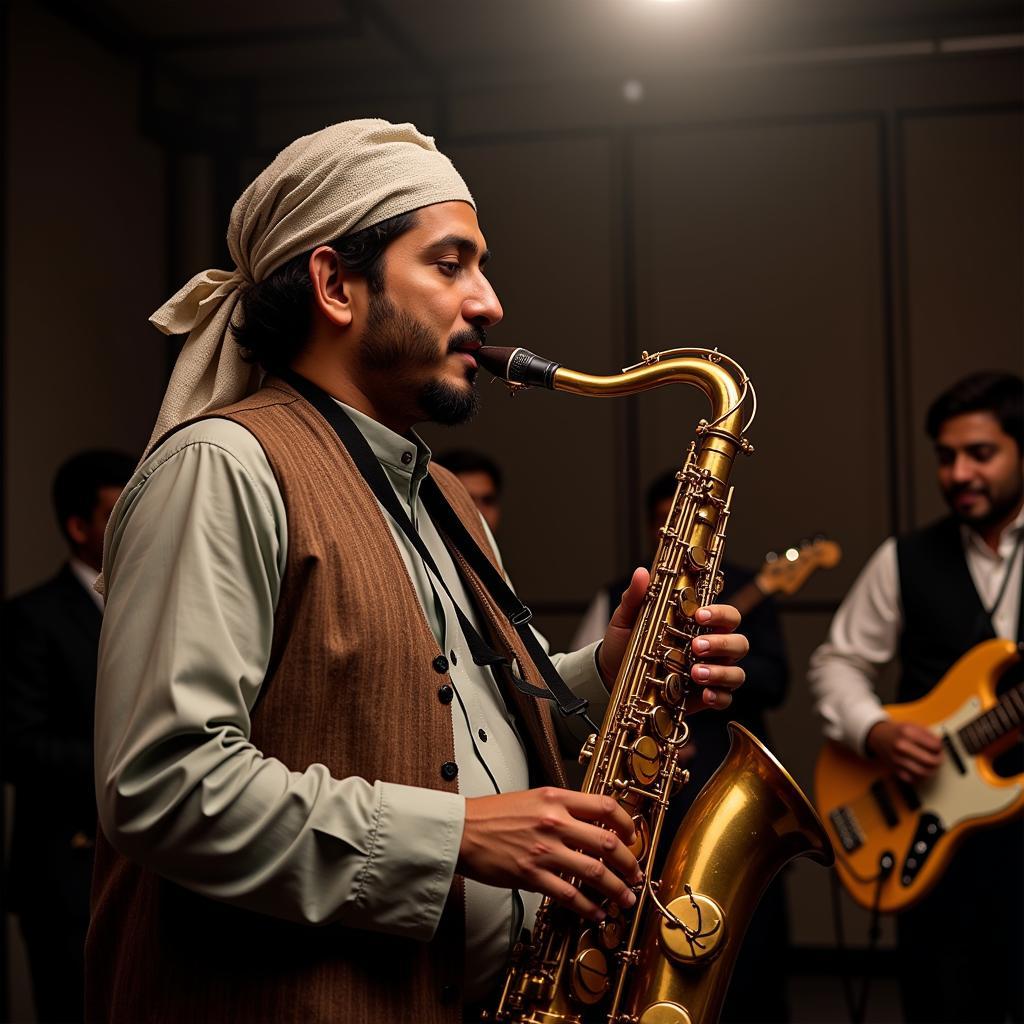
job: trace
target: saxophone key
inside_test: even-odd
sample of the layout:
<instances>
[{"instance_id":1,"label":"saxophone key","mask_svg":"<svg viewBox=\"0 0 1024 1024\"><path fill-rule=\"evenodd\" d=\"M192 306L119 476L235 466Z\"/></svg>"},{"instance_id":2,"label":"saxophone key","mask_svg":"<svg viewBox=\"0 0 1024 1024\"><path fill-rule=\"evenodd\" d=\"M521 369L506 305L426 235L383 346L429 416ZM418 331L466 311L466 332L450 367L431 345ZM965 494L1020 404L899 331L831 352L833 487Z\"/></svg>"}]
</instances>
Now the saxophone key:
<instances>
[{"instance_id":1,"label":"saxophone key","mask_svg":"<svg viewBox=\"0 0 1024 1024\"><path fill-rule=\"evenodd\" d=\"M673 772L673 776L669 785L669 797L677 795L684 786L688 784L690 778L690 774L689 770L677 765Z\"/></svg>"},{"instance_id":2,"label":"saxophone key","mask_svg":"<svg viewBox=\"0 0 1024 1024\"><path fill-rule=\"evenodd\" d=\"M603 905L607 915L604 921L599 925L598 930L600 942L606 950L613 950L620 945L625 933L625 923L621 909L618 904L610 901Z\"/></svg>"},{"instance_id":3,"label":"saxophone key","mask_svg":"<svg viewBox=\"0 0 1024 1024\"><path fill-rule=\"evenodd\" d=\"M679 609L683 616L689 619L693 618L700 607L700 603L696 591L693 587L686 587L677 594L677 601Z\"/></svg>"},{"instance_id":4,"label":"saxophone key","mask_svg":"<svg viewBox=\"0 0 1024 1024\"><path fill-rule=\"evenodd\" d=\"M585 1005L594 1005L603 999L610 987L610 974L607 956L602 949L592 946L578 953L572 961L571 980L571 992L575 999Z\"/></svg>"},{"instance_id":5,"label":"saxophone key","mask_svg":"<svg viewBox=\"0 0 1024 1024\"><path fill-rule=\"evenodd\" d=\"M660 1001L647 1007L639 1017L630 1017L629 1020L638 1024L692 1024L692 1018L685 1008L675 1002Z\"/></svg>"},{"instance_id":6,"label":"saxophone key","mask_svg":"<svg viewBox=\"0 0 1024 1024\"><path fill-rule=\"evenodd\" d=\"M688 672L689 662L688 654L684 651L674 647L664 646L660 656L661 663L671 672L676 672L681 673Z\"/></svg>"},{"instance_id":7,"label":"saxophone key","mask_svg":"<svg viewBox=\"0 0 1024 1024\"><path fill-rule=\"evenodd\" d=\"M661 764L661 751L658 743L653 737L645 735L638 738L630 747L629 763L630 771L633 777L640 785L649 786L657 779Z\"/></svg>"},{"instance_id":8,"label":"saxophone key","mask_svg":"<svg viewBox=\"0 0 1024 1024\"><path fill-rule=\"evenodd\" d=\"M578 756L578 760L581 765L586 765L593 757L598 737L597 733L591 733L582 746Z\"/></svg>"},{"instance_id":9,"label":"saxophone key","mask_svg":"<svg viewBox=\"0 0 1024 1024\"><path fill-rule=\"evenodd\" d=\"M681 705L686 695L686 680L683 674L679 672L670 672L662 682L664 699L669 704L675 707Z\"/></svg>"},{"instance_id":10,"label":"saxophone key","mask_svg":"<svg viewBox=\"0 0 1024 1024\"><path fill-rule=\"evenodd\" d=\"M647 855L650 845L650 831L646 818L641 814L633 814L632 819L634 827L634 840L627 847L639 864L642 864Z\"/></svg>"},{"instance_id":11,"label":"saxophone key","mask_svg":"<svg viewBox=\"0 0 1024 1024\"><path fill-rule=\"evenodd\" d=\"M678 725L672 712L664 706L655 706L650 713L652 727L657 736L666 741L673 741L677 739Z\"/></svg>"},{"instance_id":12,"label":"saxophone key","mask_svg":"<svg viewBox=\"0 0 1024 1024\"><path fill-rule=\"evenodd\" d=\"M691 567L697 570L702 570L708 565L708 552L703 546L697 545L690 545L687 549L687 556Z\"/></svg>"}]
</instances>

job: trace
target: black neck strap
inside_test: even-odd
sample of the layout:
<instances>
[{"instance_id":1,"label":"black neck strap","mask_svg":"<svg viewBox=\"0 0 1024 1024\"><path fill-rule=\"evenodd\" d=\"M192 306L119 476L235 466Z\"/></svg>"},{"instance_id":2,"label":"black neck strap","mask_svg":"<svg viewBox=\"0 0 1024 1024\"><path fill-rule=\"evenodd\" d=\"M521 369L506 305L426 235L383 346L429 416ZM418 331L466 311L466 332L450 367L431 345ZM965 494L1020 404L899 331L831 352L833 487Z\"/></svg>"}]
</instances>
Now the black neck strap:
<instances>
[{"instance_id":1,"label":"black neck strap","mask_svg":"<svg viewBox=\"0 0 1024 1024\"><path fill-rule=\"evenodd\" d=\"M1010 578L1013 573L1018 554L1024 542L1024 530L1020 530L1017 538L1007 562L1006 566L998 592L991 607L985 610L990 619L996 614L1001 605L1006 592Z\"/></svg>"},{"instance_id":2,"label":"black neck strap","mask_svg":"<svg viewBox=\"0 0 1024 1024\"><path fill-rule=\"evenodd\" d=\"M532 660L542 675L547 689L537 687L509 672L509 676L516 688L531 697L552 700L563 716L580 715L594 732L598 729L586 714L588 702L572 693L558 673L529 625L532 616L472 537L432 477L428 475L421 485L421 497L433 521L465 560L517 632ZM479 634L446 585L432 557L415 528L367 441L345 410L321 388L293 371L286 370L278 373L324 417L348 452L364 480L388 514L406 536L427 567L430 574L445 591L453 607L474 662L481 666L507 665L507 659L495 652Z\"/></svg>"}]
</instances>

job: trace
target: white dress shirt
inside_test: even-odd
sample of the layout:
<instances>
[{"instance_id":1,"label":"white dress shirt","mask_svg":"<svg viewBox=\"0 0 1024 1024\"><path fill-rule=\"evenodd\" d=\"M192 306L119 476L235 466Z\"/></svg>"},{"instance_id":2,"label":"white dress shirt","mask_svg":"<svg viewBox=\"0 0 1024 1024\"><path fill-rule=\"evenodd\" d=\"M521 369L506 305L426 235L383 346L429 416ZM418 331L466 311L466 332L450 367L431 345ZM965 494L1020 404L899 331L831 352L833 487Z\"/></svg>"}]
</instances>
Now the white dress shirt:
<instances>
[{"instance_id":1,"label":"white dress shirt","mask_svg":"<svg viewBox=\"0 0 1024 1024\"><path fill-rule=\"evenodd\" d=\"M279 917L311 923L338 922L428 941L434 933L450 887L461 840L466 797L525 789L529 784L525 752L492 674L474 665L445 589L431 586L427 567L399 528L385 515L439 645L449 654L451 682L458 698L451 705L460 794L329 775L324 765L290 767L264 755L249 742L249 718L269 662L274 615L287 558L288 528L282 497L264 452L251 433L229 420L211 419L184 428L155 450L133 477L118 508L105 559L108 595L101 645L97 700L96 777L101 823L115 847L166 877L205 895ZM370 444L455 599L473 619L473 607L451 558L418 497L431 453L418 437L403 437L345 406ZM466 880L467 1000L483 996L503 965L516 927L531 924L539 897L524 893L522 910L511 892ZM587 699L606 697L592 648L553 659L567 684Z\"/></svg>"},{"instance_id":2,"label":"white dress shirt","mask_svg":"<svg viewBox=\"0 0 1024 1024\"><path fill-rule=\"evenodd\" d=\"M77 557L72 555L69 559L69 568L82 585L102 613L104 606L103 597L95 590L95 584L99 574L96 570Z\"/></svg>"},{"instance_id":3,"label":"white dress shirt","mask_svg":"<svg viewBox=\"0 0 1024 1024\"><path fill-rule=\"evenodd\" d=\"M880 669L896 656L903 624L896 539L888 538L874 553L854 583L832 621L827 641L812 654L808 674L809 682L826 735L861 753L870 728L886 718L874 686ZM1018 541L1024 531L1024 507L1005 529L994 552L971 527L961 526L961 536L968 570L984 607L991 610L1005 579L1005 591L991 619L996 636L1015 640L1020 610L1024 551Z\"/></svg>"}]
</instances>

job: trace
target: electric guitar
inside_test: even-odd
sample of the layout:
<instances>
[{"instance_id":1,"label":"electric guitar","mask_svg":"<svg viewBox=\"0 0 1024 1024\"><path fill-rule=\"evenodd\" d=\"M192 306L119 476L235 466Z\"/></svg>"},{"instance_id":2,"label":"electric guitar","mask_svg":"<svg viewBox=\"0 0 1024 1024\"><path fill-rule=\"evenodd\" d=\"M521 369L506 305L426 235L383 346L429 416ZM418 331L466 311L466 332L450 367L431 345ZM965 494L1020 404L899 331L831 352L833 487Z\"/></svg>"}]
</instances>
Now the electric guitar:
<instances>
[{"instance_id":1,"label":"electric guitar","mask_svg":"<svg viewBox=\"0 0 1024 1024\"><path fill-rule=\"evenodd\" d=\"M802 542L799 547L791 547L780 552L769 552L757 574L752 581L730 595L729 602L740 610L741 615L745 616L765 598L774 594L791 595L800 589L811 575L819 568L831 568L838 564L842 555L839 544L822 536Z\"/></svg>"},{"instance_id":2,"label":"electric guitar","mask_svg":"<svg viewBox=\"0 0 1024 1024\"><path fill-rule=\"evenodd\" d=\"M915 786L897 779L876 762L864 759L836 742L828 741L818 757L815 772L815 803L837 853L836 870L843 885L856 902L867 909L898 912L920 900L939 878L960 841L970 831L1010 819L1024 811L1024 774L1004 778L993 771L990 759L1016 743L1024 723L1024 682L996 697L995 688L1000 676L1022 654L1013 640L993 639L979 644L958 660L929 694L918 701L884 706L893 722L913 722L928 728L942 739L943 762L934 775Z\"/></svg>"}]
</instances>

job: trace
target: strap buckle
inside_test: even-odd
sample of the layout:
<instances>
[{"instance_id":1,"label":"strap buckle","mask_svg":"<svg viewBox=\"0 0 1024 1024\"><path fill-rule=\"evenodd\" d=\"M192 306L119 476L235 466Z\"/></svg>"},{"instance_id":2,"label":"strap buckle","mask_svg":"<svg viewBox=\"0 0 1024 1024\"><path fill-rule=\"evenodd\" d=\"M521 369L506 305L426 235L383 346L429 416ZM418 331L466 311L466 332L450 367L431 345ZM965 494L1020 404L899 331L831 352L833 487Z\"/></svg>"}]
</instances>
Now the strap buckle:
<instances>
[{"instance_id":1,"label":"strap buckle","mask_svg":"<svg viewBox=\"0 0 1024 1024\"><path fill-rule=\"evenodd\" d=\"M532 612L527 606L523 605L520 609L510 616L510 620L515 627L519 628L528 624L532 619Z\"/></svg>"}]
</instances>

